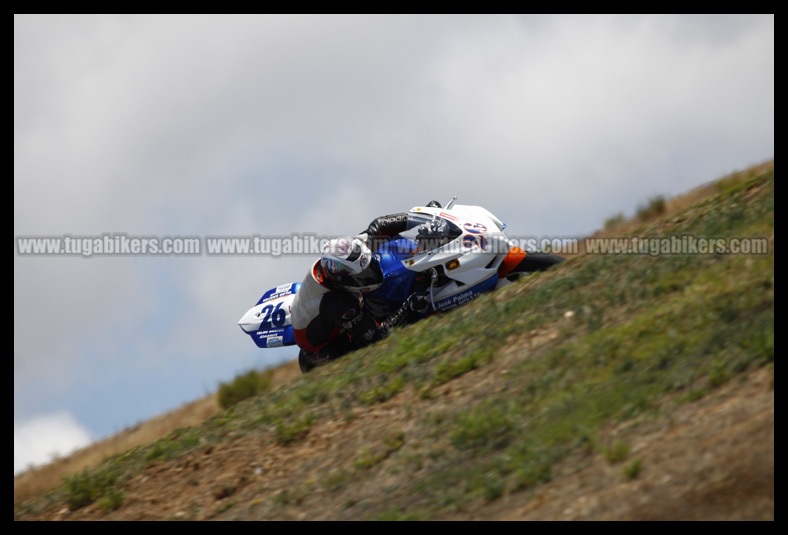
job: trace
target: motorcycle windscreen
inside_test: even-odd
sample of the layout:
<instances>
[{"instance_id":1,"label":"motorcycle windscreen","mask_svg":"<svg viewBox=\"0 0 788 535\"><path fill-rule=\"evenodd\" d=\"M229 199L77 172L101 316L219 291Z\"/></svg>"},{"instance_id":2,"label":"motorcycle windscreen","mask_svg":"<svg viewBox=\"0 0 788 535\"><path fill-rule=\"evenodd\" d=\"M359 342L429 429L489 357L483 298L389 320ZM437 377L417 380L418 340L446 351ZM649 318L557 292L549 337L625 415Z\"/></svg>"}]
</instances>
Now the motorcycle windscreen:
<instances>
[{"instance_id":1,"label":"motorcycle windscreen","mask_svg":"<svg viewBox=\"0 0 788 535\"><path fill-rule=\"evenodd\" d=\"M407 230L401 234L409 239L414 240L422 250L435 250L453 241L462 235L462 230L454 223L448 219L449 215L441 213L441 216L434 216L424 213L418 213L410 212L408 215L407 226Z\"/></svg>"}]
</instances>

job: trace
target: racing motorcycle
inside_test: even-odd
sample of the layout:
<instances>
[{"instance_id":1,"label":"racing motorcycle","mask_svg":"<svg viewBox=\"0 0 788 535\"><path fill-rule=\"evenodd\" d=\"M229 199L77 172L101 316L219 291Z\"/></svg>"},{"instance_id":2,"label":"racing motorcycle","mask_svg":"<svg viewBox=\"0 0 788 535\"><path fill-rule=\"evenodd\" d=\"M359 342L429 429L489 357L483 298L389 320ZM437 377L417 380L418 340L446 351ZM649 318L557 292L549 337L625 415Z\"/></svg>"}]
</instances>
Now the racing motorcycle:
<instances>
[{"instance_id":1,"label":"racing motorcycle","mask_svg":"<svg viewBox=\"0 0 788 535\"><path fill-rule=\"evenodd\" d=\"M393 311L400 307L417 288L423 291L426 280L431 307L417 319L458 307L485 293L509 284L521 276L549 268L564 261L559 255L541 252L526 252L515 245L504 233L505 225L489 211L479 206L457 205L455 196L446 207L418 206L409 210L407 229L395 238L376 247L375 254L384 276L384 283L378 288L362 295L365 311L381 322ZM296 345L289 309L302 282L294 282L275 287L265 292L255 305L244 314L238 323L260 349Z\"/></svg>"}]
</instances>

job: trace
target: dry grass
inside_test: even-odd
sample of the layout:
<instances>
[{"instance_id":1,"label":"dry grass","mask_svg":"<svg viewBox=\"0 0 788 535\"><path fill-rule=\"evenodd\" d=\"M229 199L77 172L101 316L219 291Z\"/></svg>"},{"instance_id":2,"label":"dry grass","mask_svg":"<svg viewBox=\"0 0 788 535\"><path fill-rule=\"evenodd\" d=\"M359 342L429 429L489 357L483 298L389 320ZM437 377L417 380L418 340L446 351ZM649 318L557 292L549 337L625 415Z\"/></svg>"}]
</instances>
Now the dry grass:
<instances>
[{"instance_id":1,"label":"dry grass","mask_svg":"<svg viewBox=\"0 0 788 535\"><path fill-rule=\"evenodd\" d=\"M106 459L124 452L142 444L147 444L163 437L175 429L199 425L215 414L220 410L215 394L211 394L200 399L183 405L176 409L124 430L113 436L76 451L69 456L57 459L45 465L34 468L14 477L14 504L36 496L40 496L61 483L63 476L76 474L87 468L94 467ZM296 361L292 361L282 365L272 370L272 380L274 388L301 374Z\"/></svg>"}]
</instances>

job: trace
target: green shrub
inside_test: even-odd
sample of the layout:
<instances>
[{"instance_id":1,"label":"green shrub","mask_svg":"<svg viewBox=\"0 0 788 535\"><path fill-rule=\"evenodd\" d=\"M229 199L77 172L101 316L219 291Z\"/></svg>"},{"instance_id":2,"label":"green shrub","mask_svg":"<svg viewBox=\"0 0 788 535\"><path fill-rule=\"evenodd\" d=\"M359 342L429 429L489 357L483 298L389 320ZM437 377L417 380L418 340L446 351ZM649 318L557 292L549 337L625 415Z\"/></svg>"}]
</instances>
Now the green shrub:
<instances>
[{"instance_id":1,"label":"green shrub","mask_svg":"<svg viewBox=\"0 0 788 535\"><path fill-rule=\"evenodd\" d=\"M126 494L123 491L115 489L111 489L106 492L104 496L99 500L98 505L105 513L109 513L118 509L122 504Z\"/></svg>"},{"instance_id":2,"label":"green shrub","mask_svg":"<svg viewBox=\"0 0 788 535\"><path fill-rule=\"evenodd\" d=\"M624 220L624 216L623 212L618 212L618 213L604 220L604 229L607 230L611 229L619 224Z\"/></svg>"},{"instance_id":3,"label":"green shrub","mask_svg":"<svg viewBox=\"0 0 788 535\"><path fill-rule=\"evenodd\" d=\"M635 479L640 475L641 471L642 459L635 459L630 463L625 466L622 470L622 474L626 479L630 480Z\"/></svg>"},{"instance_id":4,"label":"green shrub","mask_svg":"<svg viewBox=\"0 0 788 535\"><path fill-rule=\"evenodd\" d=\"M617 441L611 447L604 450L604 455L607 460L612 464L621 462L625 460L628 456L630 451L629 446L619 440L615 440Z\"/></svg>"},{"instance_id":5,"label":"green shrub","mask_svg":"<svg viewBox=\"0 0 788 535\"><path fill-rule=\"evenodd\" d=\"M666 211L666 202L664 197L660 195L652 196L645 204L640 204L637 209L637 216L640 220L645 221L662 214Z\"/></svg>"},{"instance_id":6,"label":"green shrub","mask_svg":"<svg viewBox=\"0 0 788 535\"><path fill-rule=\"evenodd\" d=\"M271 376L270 372L265 372L261 373L251 369L250 371L236 376L231 382L225 383L221 383L218 392L218 402L221 407L226 409L231 407L239 402L258 394L260 392L269 390L271 386Z\"/></svg>"},{"instance_id":7,"label":"green shrub","mask_svg":"<svg viewBox=\"0 0 788 535\"><path fill-rule=\"evenodd\" d=\"M63 485L69 509L73 511L89 505L102 496L108 495L113 491L119 476L119 472L109 467L92 471L85 470L73 476L65 476L63 479ZM122 501L122 495L119 501L116 499L112 502L118 505L113 509L116 509Z\"/></svg>"}]
</instances>

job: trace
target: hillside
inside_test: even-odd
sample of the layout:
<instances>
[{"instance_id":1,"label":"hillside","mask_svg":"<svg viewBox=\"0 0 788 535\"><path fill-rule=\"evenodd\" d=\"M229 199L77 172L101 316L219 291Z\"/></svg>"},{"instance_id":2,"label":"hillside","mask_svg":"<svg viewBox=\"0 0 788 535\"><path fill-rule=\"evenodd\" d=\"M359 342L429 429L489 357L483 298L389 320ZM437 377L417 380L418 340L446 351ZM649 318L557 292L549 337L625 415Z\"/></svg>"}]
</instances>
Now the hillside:
<instances>
[{"instance_id":1,"label":"hillside","mask_svg":"<svg viewBox=\"0 0 788 535\"><path fill-rule=\"evenodd\" d=\"M398 331L387 340L240 403L194 426L177 429L162 439L137 446L73 477L49 494L14 505L16 520L159 519L206 520L429 520L774 520L774 172L773 163L724 179L662 209L606 231L624 241L592 243L555 269L526 279L444 315ZM768 250L752 252L753 246L765 243Z\"/></svg>"}]
</instances>

